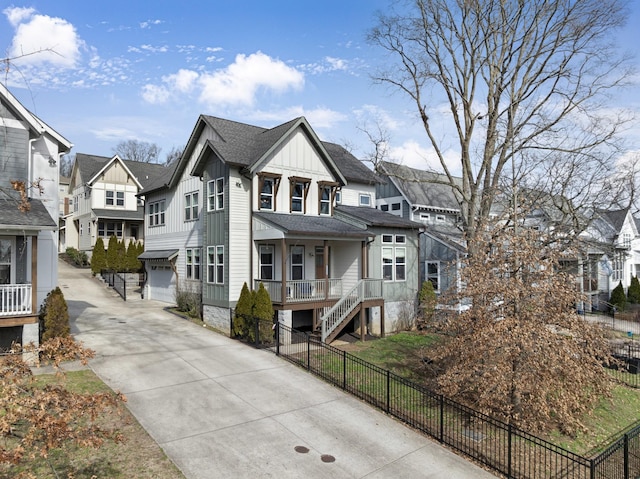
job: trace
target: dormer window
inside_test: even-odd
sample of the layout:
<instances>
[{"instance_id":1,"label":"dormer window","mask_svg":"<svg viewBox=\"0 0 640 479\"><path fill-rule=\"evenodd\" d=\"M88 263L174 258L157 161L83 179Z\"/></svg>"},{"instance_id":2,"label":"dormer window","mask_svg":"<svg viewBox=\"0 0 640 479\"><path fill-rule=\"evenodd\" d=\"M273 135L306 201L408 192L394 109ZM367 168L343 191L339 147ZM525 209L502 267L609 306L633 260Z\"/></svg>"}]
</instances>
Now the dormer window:
<instances>
[{"instance_id":1,"label":"dormer window","mask_svg":"<svg viewBox=\"0 0 640 479\"><path fill-rule=\"evenodd\" d=\"M311 179L298 177L290 177L290 212L295 212L306 213L306 200Z\"/></svg>"},{"instance_id":2,"label":"dormer window","mask_svg":"<svg viewBox=\"0 0 640 479\"><path fill-rule=\"evenodd\" d=\"M319 205L318 210L320 215L332 215L332 206L335 193L338 183L332 182L318 182L319 190Z\"/></svg>"},{"instance_id":3,"label":"dormer window","mask_svg":"<svg viewBox=\"0 0 640 479\"><path fill-rule=\"evenodd\" d=\"M276 200L280 182L281 176L276 174L260 173L259 175L259 188L260 192L259 205L259 210L267 210L276 211Z\"/></svg>"},{"instance_id":4,"label":"dormer window","mask_svg":"<svg viewBox=\"0 0 640 479\"><path fill-rule=\"evenodd\" d=\"M359 205L362 206L370 206L371 204L371 196L367 194L360 194L359 197Z\"/></svg>"}]
</instances>

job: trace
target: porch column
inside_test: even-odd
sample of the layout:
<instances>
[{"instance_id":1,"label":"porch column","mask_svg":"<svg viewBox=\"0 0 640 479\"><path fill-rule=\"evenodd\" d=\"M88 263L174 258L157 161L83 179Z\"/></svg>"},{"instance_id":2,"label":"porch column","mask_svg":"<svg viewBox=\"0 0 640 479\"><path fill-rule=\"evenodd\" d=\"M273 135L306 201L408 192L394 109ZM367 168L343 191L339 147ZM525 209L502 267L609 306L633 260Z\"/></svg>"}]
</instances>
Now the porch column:
<instances>
[{"instance_id":1,"label":"porch column","mask_svg":"<svg viewBox=\"0 0 640 479\"><path fill-rule=\"evenodd\" d=\"M37 250L38 236L36 235L31 237L32 242L31 249L31 256L32 260L31 267L31 282L32 296L31 300L32 304L32 314L38 314L37 291Z\"/></svg>"},{"instance_id":2,"label":"porch column","mask_svg":"<svg viewBox=\"0 0 640 479\"><path fill-rule=\"evenodd\" d=\"M325 284L324 289L324 299L327 300L329 293L329 253L328 240L324 240L323 245L323 253L324 275L324 280Z\"/></svg>"},{"instance_id":3,"label":"porch column","mask_svg":"<svg viewBox=\"0 0 640 479\"><path fill-rule=\"evenodd\" d=\"M287 296L286 295L286 280L287 276L286 271L286 257L287 253L286 248L286 242L285 238L281 238L281 275L282 279L281 284L281 293L282 303L285 304Z\"/></svg>"},{"instance_id":4,"label":"porch column","mask_svg":"<svg viewBox=\"0 0 640 479\"><path fill-rule=\"evenodd\" d=\"M367 278L368 271L367 256L367 243L366 241L362 241L361 256L361 279L363 279Z\"/></svg>"}]
</instances>

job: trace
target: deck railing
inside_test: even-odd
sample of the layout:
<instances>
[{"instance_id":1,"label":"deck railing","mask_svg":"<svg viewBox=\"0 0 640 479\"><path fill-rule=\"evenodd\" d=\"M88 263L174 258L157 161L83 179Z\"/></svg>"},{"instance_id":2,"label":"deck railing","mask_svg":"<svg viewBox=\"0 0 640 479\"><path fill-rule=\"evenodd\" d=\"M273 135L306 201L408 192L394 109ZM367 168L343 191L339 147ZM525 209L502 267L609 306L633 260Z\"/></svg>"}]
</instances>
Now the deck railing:
<instances>
[{"instance_id":1,"label":"deck railing","mask_svg":"<svg viewBox=\"0 0 640 479\"><path fill-rule=\"evenodd\" d=\"M4 285L0 285L0 317L5 316L10 316L32 314L32 284L6 284Z\"/></svg>"},{"instance_id":2,"label":"deck railing","mask_svg":"<svg viewBox=\"0 0 640 479\"><path fill-rule=\"evenodd\" d=\"M330 278L328 279L316 279L290 280L286 281L285 290L285 299L282 298L282 281L278 280L270 280L258 279L254 280L254 287L257 291L261 282L269 293L272 302L277 303L297 303L319 301L330 299L339 299L342 295L342 280Z\"/></svg>"}]
</instances>

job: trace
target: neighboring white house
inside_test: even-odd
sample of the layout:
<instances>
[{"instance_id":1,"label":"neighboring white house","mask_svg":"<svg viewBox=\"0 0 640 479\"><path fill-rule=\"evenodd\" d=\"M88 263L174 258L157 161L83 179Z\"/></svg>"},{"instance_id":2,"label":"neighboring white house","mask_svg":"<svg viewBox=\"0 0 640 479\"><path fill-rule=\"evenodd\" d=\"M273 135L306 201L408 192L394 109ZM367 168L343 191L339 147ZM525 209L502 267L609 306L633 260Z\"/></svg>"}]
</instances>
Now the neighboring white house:
<instances>
[{"instance_id":1,"label":"neighboring white house","mask_svg":"<svg viewBox=\"0 0 640 479\"><path fill-rule=\"evenodd\" d=\"M0 179L0 187L2 191L0 223L0 347L7 348L14 340L24 344L39 341L39 309L47 294L57 286L57 272L59 197L58 187L60 158L72 148L71 143L29 111L0 82L0 111L2 135L0 135L0 162L3 172ZM13 188L20 182L26 187L22 200L19 192Z\"/></svg>"},{"instance_id":2,"label":"neighboring white house","mask_svg":"<svg viewBox=\"0 0 640 479\"><path fill-rule=\"evenodd\" d=\"M115 236L127 244L143 240L144 200L137 195L145 187L167 171L162 165L123 160L118 155L107 157L77 153L73 167L69 185L69 190L72 196L72 210L66 218L65 238L67 247L72 247L90 254L98 237L102 237L106 245L110 237Z\"/></svg>"},{"instance_id":3,"label":"neighboring white house","mask_svg":"<svg viewBox=\"0 0 640 479\"><path fill-rule=\"evenodd\" d=\"M331 307L356 293L357 303L344 318L331 318L331 329L323 337L329 341L357 315L361 325L367 324L371 332L384 332L385 312L393 322L401 303L414 306L418 288L417 255L418 224L375 209L377 177L369 169L339 145L320 141L305 118L299 118L269 129L202 115L196 124L181 159L171 172L141 192L146 197L145 250L142 256L147 274L144 297L170 302L175 302L176 288L201 291L204 321L230 333L232 312L245 282L252 290L263 282L269 293L280 320L297 328L320 329Z\"/></svg>"}]
</instances>

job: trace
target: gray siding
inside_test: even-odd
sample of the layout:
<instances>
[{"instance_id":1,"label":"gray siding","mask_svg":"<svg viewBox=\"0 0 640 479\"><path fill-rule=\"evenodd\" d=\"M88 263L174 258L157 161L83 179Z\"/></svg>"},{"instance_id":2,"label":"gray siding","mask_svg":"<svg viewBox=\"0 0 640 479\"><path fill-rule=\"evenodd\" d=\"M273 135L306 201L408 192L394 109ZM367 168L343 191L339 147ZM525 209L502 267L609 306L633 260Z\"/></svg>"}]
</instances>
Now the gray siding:
<instances>
[{"instance_id":1,"label":"gray siding","mask_svg":"<svg viewBox=\"0 0 640 479\"><path fill-rule=\"evenodd\" d=\"M18 180L27 181L28 144L29 138L28 131L15 128L7 127L2 129L0 136L0 187L9 192L13 191L9 180Z\"/></svg>"},{"instance_id":2,"label":"gray siding","mask_svg":"<svg viewBox=\"0 0 640 479\"><path fill-rule=\"evenodd\" d=\"M443 292L456 284L457 270L457 251L444 243L433 238L427 235L421 235L420 246L420 259L419 263L420 279L420 285L426 278L425 261L440 261L440 291Z\"/></svg>"},{"instance_id":3,"label":"gray siding","mask_svg":"<svg viewBox=\"0 0 640 479\"><path fill-rule=\"evenodd\" d=\"M376 187L376 194L377 198L385 198L399 196L402 194L391 181L387 178L385 178L386 183L382 184L378 184Z\"/></svg>"}]
</instances>

